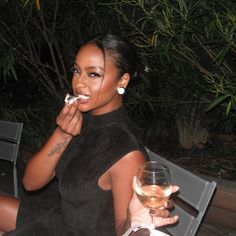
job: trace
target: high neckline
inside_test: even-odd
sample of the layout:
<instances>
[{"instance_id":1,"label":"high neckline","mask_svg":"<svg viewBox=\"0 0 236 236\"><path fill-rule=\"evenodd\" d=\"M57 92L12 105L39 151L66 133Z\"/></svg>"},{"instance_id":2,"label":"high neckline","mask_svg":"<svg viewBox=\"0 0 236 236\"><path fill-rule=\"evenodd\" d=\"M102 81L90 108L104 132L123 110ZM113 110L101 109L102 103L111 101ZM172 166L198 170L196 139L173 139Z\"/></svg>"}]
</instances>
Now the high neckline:
<instances>
[{"instance_id":1,"label":"high neckline","mask_svg":"<svg viewBox=\"0 0 236 236\"><path fill-rule=\"evenodd\" d=\"M93 115L89 114L88 124L94 126L103 125L119 120L126 118L127 118L127 111L125 107L123 106L122 106L117 109L108 113L107 113L100 115Z\"/></svg>"}]
</instances>

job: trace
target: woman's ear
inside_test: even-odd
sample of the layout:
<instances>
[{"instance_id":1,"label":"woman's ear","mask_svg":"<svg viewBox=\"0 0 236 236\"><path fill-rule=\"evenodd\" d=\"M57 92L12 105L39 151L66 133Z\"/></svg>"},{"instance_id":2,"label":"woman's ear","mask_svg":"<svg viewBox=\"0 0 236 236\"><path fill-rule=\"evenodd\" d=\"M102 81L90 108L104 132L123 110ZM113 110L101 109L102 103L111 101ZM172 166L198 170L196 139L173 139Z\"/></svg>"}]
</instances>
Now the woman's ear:
<instances>
[{"instance_id":1,"label":"woman's ear","mask_svg":"<svg viewBox=\"0 0 236 236\"><path fill-rule=\"evenodd\" d=\"M130 80L130 74L128 73L124 73L126 74L123 74L119 82L119 87L126 88L126 87L128 84Z\"/></svg>"}]
</instances>

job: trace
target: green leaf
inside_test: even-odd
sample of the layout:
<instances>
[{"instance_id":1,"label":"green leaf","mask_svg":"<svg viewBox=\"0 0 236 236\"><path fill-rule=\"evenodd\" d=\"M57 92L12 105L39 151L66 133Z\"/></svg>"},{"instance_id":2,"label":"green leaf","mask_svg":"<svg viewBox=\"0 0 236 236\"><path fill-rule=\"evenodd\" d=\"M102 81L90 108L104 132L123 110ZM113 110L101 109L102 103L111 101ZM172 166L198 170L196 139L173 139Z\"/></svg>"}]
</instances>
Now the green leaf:
<instances>
[{"instance_id":1,"label":"green leaf","mask_svg":"<svg viewBox=\"0 0 236 236\"><path fill-rule=\"evenodd\" d=\"M179 7L180 7L182 19L183 18L185 17L187 12L187 8L186 4L184 0L178 0Z\"/></svg>"},{"instance_id":2,"label":"green leaf","mask_svg":"<svg viewBox=\"0 0 236 236\"><path fill-rule=\"evenodd\" d=\"M236 95L232 97L231 96L232 107L233 108L231 109L236 108Z\"/></svg>"},{"instance_id":3,"label":"green leaf","mask_svg":"<svg viewBox=\"0 0 236 236\"><path fill-rule=\"evenodd\" d=\"M24 6L23 4L24 8L29 2L29 0L24 0L23 2Z\"/></svg>"},{"instance_id":4,"label":"green leaf","mask_svg":"<svg viewBox=\"0 0 236 236\"><path fill-rule=\"evenodd\" d=\"M214 62L215 62L219 65L221 65L225 58L227 53L228 53L229 50L231 46L229 43L226 47L224 47L216 57L214 60Z\"/></svg>"},{"instance_id":5,"label":"green leaf","mask_svg":"<svg viewBox=\"0 0 236 236\"><path fill-rule=\"evenodd\" d=\"M232 102L230 100L229 102L226 109L226 115L228 115L229 114L232 107Z\"/></svg>"},{"instance_id":6,"label":"green leaf","mask_svg":"<svg viewBox=\"0 0 236 236\"><path fill-rule=\"evenodd\" d=\"M206 111L207 112L214 108L224 101L226 98L230 97L230 95L228 94L224 95L218 97L211 102L207 108Z\"/></svg>"}]
</instances>

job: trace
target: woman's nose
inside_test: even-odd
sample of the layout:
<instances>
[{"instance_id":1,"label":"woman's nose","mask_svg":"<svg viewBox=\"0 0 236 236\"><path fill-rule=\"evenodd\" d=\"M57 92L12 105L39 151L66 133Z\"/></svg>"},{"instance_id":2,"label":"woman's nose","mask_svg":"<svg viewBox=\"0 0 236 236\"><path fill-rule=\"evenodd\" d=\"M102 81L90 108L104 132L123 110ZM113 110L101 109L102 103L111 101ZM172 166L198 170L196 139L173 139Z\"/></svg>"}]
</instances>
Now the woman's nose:
<instances>
[{"instance_id":1,"label":"woman's nose","mask_svg":"<svg viewBox=\"0 0 236 236\"><path fill-rule=\"evenodd\" d=\"M74 76L74 78L73 79L75 88L79 89L80 87L80 89L86 87L86 79L82 76Z\"/></svg>"}]
</instances>

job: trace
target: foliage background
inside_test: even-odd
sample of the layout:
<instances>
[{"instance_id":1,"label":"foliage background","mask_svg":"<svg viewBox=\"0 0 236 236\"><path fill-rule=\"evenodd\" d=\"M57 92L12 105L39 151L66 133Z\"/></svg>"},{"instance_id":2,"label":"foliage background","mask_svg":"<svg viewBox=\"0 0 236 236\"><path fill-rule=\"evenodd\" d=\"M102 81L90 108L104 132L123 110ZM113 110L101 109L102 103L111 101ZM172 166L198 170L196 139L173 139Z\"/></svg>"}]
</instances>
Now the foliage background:
<instances>
[{"instance_id":1,"label":"foliage background","mask_svg":"<svg viewBox=\"0 0 236 236\"><path fill-rule=\"evenodd\" d=\"M140 132L145 143L154 143L159 136L167 136L177 140L180 145L187 149L206 143L210 134L216 132L235 133L236 85L235 71L236 65L235 46L236 16L236 7L234 1L226 0L179 0L173 1L169 0L108 0L72 0L30 1L26 0L16 1L1 0L0 5L0 81L1 85L0 102L0 119L24 121L24 143L27 148L33 151L39 147L54 127L55 117L62 105L64 96L70 89L70 68L73 63L74 56L79 47L85 40L98 33L111 32L120 34L134 44L137 48L140 60L139 68L142 72L142 79L133 81L126 97L126 103L130 113L139 128Z\"/></svg>"}]
</instances>

